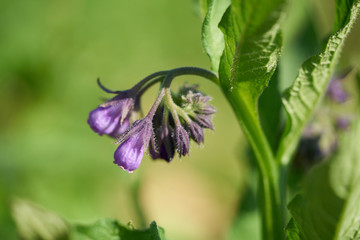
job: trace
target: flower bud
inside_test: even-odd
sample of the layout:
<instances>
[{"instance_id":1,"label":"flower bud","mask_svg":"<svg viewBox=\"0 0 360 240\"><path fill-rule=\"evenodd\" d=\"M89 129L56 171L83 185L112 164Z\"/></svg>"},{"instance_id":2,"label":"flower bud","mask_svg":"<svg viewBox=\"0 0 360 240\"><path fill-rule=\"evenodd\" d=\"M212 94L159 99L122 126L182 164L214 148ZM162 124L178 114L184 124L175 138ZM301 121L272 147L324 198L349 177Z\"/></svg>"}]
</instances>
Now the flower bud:
<instances>
[{"instance_id":1,"label":"flower bud","mask_svg":"<svg viewBox=\"0 0 360 240\"><path fill-rule=\"evenodd\" d=\"M174 135L175 146L177 151L179 155L179 157L187 155L189 152L189 136L188 134L182 125L178 124L177 124L175 128Z\"/></svg>"},{"instance_id":2,"label":"flower bud","mask_svg":"<svg viewBox=\"0 0 360 240\"><path fill-rule=\"evenodd\" d=\"M204 133L202 127L200 125L193 121L192 121L187 124L187 130L191 139L193 139L196 143L200 144L203 143L204 139Z\"/></svg>"}]
</instances>

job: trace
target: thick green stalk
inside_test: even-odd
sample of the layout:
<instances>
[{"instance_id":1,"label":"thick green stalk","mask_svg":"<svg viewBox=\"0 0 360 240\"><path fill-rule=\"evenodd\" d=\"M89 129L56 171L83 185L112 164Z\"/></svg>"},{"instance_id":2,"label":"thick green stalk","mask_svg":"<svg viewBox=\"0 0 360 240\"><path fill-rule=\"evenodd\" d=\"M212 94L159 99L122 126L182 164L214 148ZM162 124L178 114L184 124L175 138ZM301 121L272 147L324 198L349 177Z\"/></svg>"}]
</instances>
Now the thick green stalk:
<instances>
[{"instance_id":1,"label":"thick green stalk","mask_svg":"<svg viewBox=\"0 0 360 240\"><path fill-rule=\"evenodd\" d=\"M229 91L225 93L225 95L229 101L244 132L255 154L260 177L259 181L260 185L259 192L259 201L262 219L262 234L264 240L280 240L284 238L284 231L283 210L281 204L279 187L278 183L279 179L279 172L272 152L269 144L266 139L262 130L261 129L259 119L255 117L256 115L250 112L247 106L236 91Z\"/></svg>"}]
</instances>

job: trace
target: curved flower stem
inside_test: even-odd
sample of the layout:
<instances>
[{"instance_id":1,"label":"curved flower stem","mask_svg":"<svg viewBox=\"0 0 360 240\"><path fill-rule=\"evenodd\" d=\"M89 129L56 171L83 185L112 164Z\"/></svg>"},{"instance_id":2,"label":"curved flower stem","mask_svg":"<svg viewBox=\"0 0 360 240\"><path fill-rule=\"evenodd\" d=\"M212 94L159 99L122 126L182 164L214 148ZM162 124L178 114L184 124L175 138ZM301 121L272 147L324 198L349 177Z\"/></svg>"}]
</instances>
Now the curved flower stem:
<instances>
[{"instance_id":1,"label":"curved flower stem","mask_svg":"<svg viewBox=\"0 0 360 240\"><path fill-rule=\"evenodd\" d=\"M178 114L180 114L186 121L190 120L188 116L173 100L171 94L170 86L174 78L181 75L195 75L203 77L210 80L216 84L219 85L219 80L216 74L212 72L205 69L194 67L180 67L182 68L178 68L168 71L168 72L164 79L162 86L163 89L165 89L165 102L166 104L173 116L176 124L180 124L180 120Z\"/></svg>"},{"instance_id":2,"label":"curved flower stem","mask_svg":"<svg viewBox=\"0 0 360 240\"><path fill-rule=\"evenodd\" d=\"M139 91L147 82L155 78L160 76L164 76L168 74L169 71L158 71L160 72L156 72L152 74L151 74L144 78L130 89L130 92L135 93Z\"/></svg>"},{"instance_id":3,"label":"curved flower stem","mask_svg":"<svg viewBox=\"0 0 360 240\"><path fill-rule=\"evenodd\" d=\"M139 96L141 95L151 87L155 84L164 80L165 76L161 76L159 77L158 77L149 82L138 91L137 94Z\"/></svg>"},{"instance_id":4,"label":"curved flower stem","mask_svg":"<svg viewBox=\"0 0 360 240\"><path fill-rule=\"evenodd\" d=\"M182 67L180 68L176 68L172 70L168 71L163 83L163 87L170 87L172 80L176 77L182 75L195 75L203 77L210 80L216 84L218 85L220 84L219 81L218 76L214 73L205 69L194 67Z\"/></svg>"}]
</instances>

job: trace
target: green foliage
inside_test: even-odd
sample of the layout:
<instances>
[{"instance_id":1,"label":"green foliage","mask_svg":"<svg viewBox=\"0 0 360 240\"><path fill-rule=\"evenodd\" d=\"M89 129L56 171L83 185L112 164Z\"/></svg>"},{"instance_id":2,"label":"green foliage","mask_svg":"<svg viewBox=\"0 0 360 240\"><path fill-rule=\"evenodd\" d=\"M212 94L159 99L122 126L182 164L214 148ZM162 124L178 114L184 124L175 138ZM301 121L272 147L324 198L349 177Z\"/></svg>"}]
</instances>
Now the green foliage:
<instances>
[{"instance_id":1,"label":"green foliage","mask_svg":"<svg viewBox=\"0 0 360 240\"><path fill-rule=\"evenodd\" d=\"M228 7L230 3L230 0L210 0L209 3L207 12L205 18L203 22L202 33L202 40L203 46L206 52L210 58L212 71L218 72L220 59L224 49L224 40L223 35L221 31L218 27L218 25L225 11Z\"/></svg>"},{"instance_id":2,"label":"green foliage","mask_svg":"<svg viewBox=\"0 0 360 240\"><path fill-rule=\"evenodd\" d=\"M99 220L92 224L72 224L67 222L57 215L31 203L23 200L16 199L13 203L12 214L17 226L20 237L25 240L136 240L165 240L165 231L154 222L151 223L149 228L144 230L135 230L130 224L126 226L119 224L116 220L110 219L105 219Z\"/></svg>"},{"instance_id":3,"label":"green foliage","mask_svg":"<svg viewBox=\"0 0 360 240\"><path fill-rule=\"evenodd\" d=\"M108 219L103 219L105 220L100 220L91 225L78 225L74 227L72 238L70 239L79 240L99 240L97 239L107 240L165 240L165 231L154 222L151 223L149 228L144 230L134 230L129 226L125 226L121 225L114 220Z\"/></svg>"},{"instance_id":4,"label":"green foliage","mask_svg":"<svg viewBox=\"0 0 360 240\"><path fill-rule=\"evenodd\" d=\"M334 157L324 164L314 169L307 177L304 186L304 192L296 196L288 206L293 218L292 222L288 226L289 239L332 239L336 240L345 239L360 239L360 207L359 203L360 195L360 151L358 145L360 138L360 118L358 118L351 131L346 135L342 139L339 152Z\"/></svg>"},{"instance_id":5,"label":"green foliage","mask_svg":"<svg viewBox=\"0 0 360 240\"><path fill-rule=\"evenodd\" d=\"M360 1L354 1L352 5L343 4L344 1L337 1L337 20L335 25L342 28L336 29L334 34L329 37L325 49L319 54L310 58L304 62L295 81L290 89L287 90L283 98L283 103L288 116L286 127L281 140L277 156L278 160L285 164L289 162L295 150L303 129L311 116L315 108L319 102L325 91L329 80L332 74L345 40L349 33L351 28L354 24L358 14L360 6ZM345 9L344 6L349 6L349 9Z\"/></svg>"},{"instance_id":6,"label":"green foliage","mask_svg":"<svg viewBox=\"0 0 360 240\"><path fill-rule=\"evenodd\" d=\"M49 211L39 206L33 204L27 201L19 199L14 199L12 203L12 215L15 221L17 229L21 239L28 240L64 240L69 239L69 232L70 234L69 224L56 214Z\"/></svg>"},{"instance_id":7,"label":"green foliage","mask_svg":"<svg viewBox=\"0 0 360 240\"><path fill-rule=\"evenodd\" d=\"M263 231L263 236L267 236L270 239L279 239L282 235L282 227L281 213L279 199L276 193L278 188L277 184L278 178L273 158L273 154L269 143L264 133L261 128L258 111L258 100L261 94L268 85L270 79L275 71L282 46L282 41L280 25L284 17L283 8L284 1L275 1L259 0L257 1L232 1L231 5L226 11L221 21L219 26L224 35L224 40L225 44L224 51L220 59L219 72L220 84L223 91L231 104L242 127L255 153L260 173L260 185L261 189L260 204L262 209Z\"/></svg>"},{"instance_id":8,"label":"green foliage","mask_svg":"<svg viewBox=\"0 0 360 240\"><path fill-rule=\"evenodd\" d=\"M225 36L225 49L220 61L219 76L224 91L236 92L242 96L244 103L248 106L250 113L255 114L257 107L257 100L264 89L268 84L270 78L274 72L276 67L278 58L280 54L282 41L281 38L280 25L283 15L281 11L281 1L233 1L231 7L226 11L220 24L220 27Z\"/></svg>"}]
</instances>

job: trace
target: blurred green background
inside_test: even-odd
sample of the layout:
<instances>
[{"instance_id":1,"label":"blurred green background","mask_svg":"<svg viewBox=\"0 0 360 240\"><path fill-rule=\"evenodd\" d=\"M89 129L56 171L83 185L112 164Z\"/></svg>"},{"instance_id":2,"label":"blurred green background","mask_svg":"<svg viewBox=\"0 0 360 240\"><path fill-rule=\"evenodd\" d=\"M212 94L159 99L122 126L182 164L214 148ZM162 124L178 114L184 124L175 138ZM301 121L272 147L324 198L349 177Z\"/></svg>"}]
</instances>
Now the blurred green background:
<instances>
[{"instance_id":1,"label":"blurred green background","mask_svg":"<svg viewBox=\"0 0 360 240\"><path fill-rule=\"evenodd\" d=\"M116 218L124 224L131 220L136 227L140 226L131 189L141 177L140 200L148 224L153 220L166 229L167 236L172 239L221 239L236 207L241 170L236 160L240 141L240 129L220 91L211 83L199 78L181 78L175 83L174 90L184 81L199 82L203 90L214 98L213 104L218 108L218 114L214 119L216 131L206 131L205 146L199 148L193 143L190 157L179 159L175 158L171 164L161 161L153 161L146 155L139 169L130 175L113 163L114 141L106 136L100 137L92 131L86 122L89 112L109 96L100 90L95 79L100 76L104 85L114 90L127 89L152 72L183 66L209 67L209 62L201 46L201 22L192 1L170 1L166 0L144 1L44 1L2 1L0 5L0 166L1 235L10 234L12 230L7 210L7 203L14 196L28 199L57 213L69 220L79 222L90 222L100 218ZM146 113L156 96L157 86L145 95L142 101Z\"/></svg>"},{"instance_id":2,"label":"blurred green background","mask_svg":"<svg viewBox=\"0 0 360 240\"><path fill-rule=\"evenodd\" d=\"M220 90L210 82L197 78L181 78L175 83L174 90L183 82L199 83L202 90L214 98L213 103L218 110L214 120L216 131L206 131L204 147L192 145L190 157L175 159L171 164L161 161L153 161L146 155L139 169L130 174L113 164L114 141L104 136L100 137L91 130L86 122L89 112L109 96L97 87L95 78L100 77L104 85L111 89L118 90L129 88L142 78L153 72L183 66L196 66L208 69L210 64L201 46L201 20L192 0L115 1L73 0L53 1L37 0L31 1L11 0L0 0L0 208L0 239L15 239L14 226L9 215L9 203L14 196L28 199L57 213L68 220L78 222L91 222L100 218L115 218L124 223L132 221L136 227L142 227L137 209L138 202L148 224L153 220L165 228L167 237L174 240L181 239L198 240L225 239L231 221L235 216L244 177L248 173L245 158L246 141L242 137L240 129ZM286 87L295 77L301 62L315 51L332 27L332 6L327 0L313 2L303 1L291 4L291 13L284 27L285 44L281 72L284 81L281 87ZM350 56L350 52L359 52L359 23L344 50L343 65L351 65L359 60L358 54ZM149 109L156 95L157 88L146 93L142 101L145 112ZM299 43L300 33L307 37L309 49L303 50L304 41ZM138 201L132 190L140 182Z\"/></svg>"}]
</instances>

